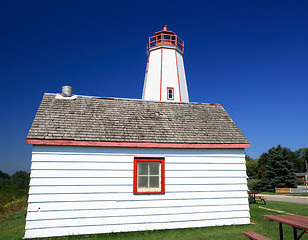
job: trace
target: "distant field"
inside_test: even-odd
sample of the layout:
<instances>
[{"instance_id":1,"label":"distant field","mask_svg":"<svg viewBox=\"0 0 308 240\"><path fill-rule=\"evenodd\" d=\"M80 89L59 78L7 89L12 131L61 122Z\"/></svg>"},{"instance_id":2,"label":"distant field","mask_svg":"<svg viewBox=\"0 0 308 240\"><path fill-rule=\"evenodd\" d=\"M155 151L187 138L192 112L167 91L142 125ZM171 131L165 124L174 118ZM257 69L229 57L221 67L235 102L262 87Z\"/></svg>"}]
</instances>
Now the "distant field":
<instances>
[{"instance_id":1,"label":"distant field","mask_svg":"<svg viewBox=\"0 0 308 240\"><path fill-rule=\"evenodd\" d=\"M298 214L308 216L308 204L301 204L278 202L272 202L268 201L267 205L257 204L250 204L251 216L251 221L255 224L248 225L234 226L211 227L188 229L170 230L148 231L141 232L119 233L95 235L75 236L47 238L51 240L68 240L79 239L90 240L94 239L109 240L130 240L134 239L141 240L163 240L168 239L175 240L182 239L186 240L211 239L226 240L249 239L241 235L241 232L245 231L254 231L273 239L279 239L278 232L278 223L272 222L268 220L261 218L261 214L278 214L258 207L264 207L272 209L285 211L289 213ZM8 215L0 217L0 240L9 240L22 239L24 234L24 230L26 211L24 210ZM293 231L291 227L283 226L285 239L293 239ZM301 238L308 240L308 233Z\"/></svg>"}]
</instances>

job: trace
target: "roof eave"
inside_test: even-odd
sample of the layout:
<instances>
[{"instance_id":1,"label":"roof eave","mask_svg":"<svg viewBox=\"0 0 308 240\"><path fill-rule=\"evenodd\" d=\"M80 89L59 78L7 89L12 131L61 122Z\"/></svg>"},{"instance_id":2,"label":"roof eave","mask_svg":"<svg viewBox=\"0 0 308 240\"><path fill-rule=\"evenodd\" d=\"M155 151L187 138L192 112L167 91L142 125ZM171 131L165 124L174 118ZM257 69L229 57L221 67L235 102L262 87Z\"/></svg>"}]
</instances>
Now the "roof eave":
<instances>
[{"instance_id":1,"label":"roof eave","mask_svg":"<svg viewBox=\"0 0 308 240\"><path fill-rule=\"evenodd\" d=\"M28 144L38 145L67 146L80 146L103 147L121 147L144 148L169 148L192 149L237 149L250 148L250 143L212 143L208 144L198 143L164 143L142 142L118 142L96 141L87 141L65 140L53 140L31 139L27 139L26 142Z\"/></svg>"}]
</instances>

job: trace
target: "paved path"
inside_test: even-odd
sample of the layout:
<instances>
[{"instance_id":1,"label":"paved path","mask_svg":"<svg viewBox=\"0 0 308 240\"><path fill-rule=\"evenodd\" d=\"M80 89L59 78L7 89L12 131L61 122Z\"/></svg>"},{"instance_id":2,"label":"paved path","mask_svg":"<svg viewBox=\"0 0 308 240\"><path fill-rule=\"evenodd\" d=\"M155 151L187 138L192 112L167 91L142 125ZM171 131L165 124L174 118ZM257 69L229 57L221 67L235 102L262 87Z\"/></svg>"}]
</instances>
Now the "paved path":
<instances>
[{"instance_id":1,"label":"paved path","mask_svg":"<svg viewBox=\"0 0 308 240\"><path fill-rule=\"evenodd\" d=\"M296 203L308 204L308 196L304 197L296 196L291 196L275 195L271 195L259 194L263 196L264 196L266 200L271 201L289 202Z\"/></svg>"}]
</instances>

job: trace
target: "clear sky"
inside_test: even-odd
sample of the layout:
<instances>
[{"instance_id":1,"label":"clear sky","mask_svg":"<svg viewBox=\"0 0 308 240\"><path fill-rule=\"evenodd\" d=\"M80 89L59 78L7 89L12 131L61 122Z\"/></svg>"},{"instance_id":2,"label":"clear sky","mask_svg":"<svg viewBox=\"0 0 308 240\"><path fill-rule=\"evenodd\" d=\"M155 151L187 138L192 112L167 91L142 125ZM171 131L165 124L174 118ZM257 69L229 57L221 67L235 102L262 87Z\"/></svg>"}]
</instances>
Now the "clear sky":
<instances>
[{"instance_id":1,"label":"clear sky","mask_svg":"<svg viewBox=\"0 0 308 240\"><path fill-rule=\"evenodd\" d=\"M252 149L247 149L247 154L255 158L272 147L280 144L293 150L308 146L308 4L307 0L297 1L270 0L246 1L127 1L16 1L2 0L0 6L0 81L1 85L0 104L1 113L0 122L0 170L11 174L18 170L30 171L30 166L32 146L25 144L27 133L31 125L44 93L59 93L63 85L73 86L75 94L93 96L130 98L141 99L147 57L146 52L146 44L149 37L165 25L185 41L184 59L190 102L219 103L223 106L250 141Z\"/></svg>"}]
</instances>

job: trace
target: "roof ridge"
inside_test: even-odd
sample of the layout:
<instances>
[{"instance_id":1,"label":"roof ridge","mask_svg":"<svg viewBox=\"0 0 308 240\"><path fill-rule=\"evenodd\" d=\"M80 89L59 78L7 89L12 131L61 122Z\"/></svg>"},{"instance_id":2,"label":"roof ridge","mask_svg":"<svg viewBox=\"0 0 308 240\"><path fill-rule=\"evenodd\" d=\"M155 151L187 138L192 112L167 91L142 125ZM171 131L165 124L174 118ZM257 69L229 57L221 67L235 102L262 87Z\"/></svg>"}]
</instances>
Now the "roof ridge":
<instances>
[{"instance_id":1,"label":"roof ridge","mask_svg":"<svg viewBox=\"0 0 308 240\"><path fill-rule=\"evenodd\" d=\"M90 96L84 95L77 95L77 94L74 96L85 98L93 98L100 99L117 100L135 101L146 102L160 103L181 104L186 104L203 105L222 105L219 103L210 103L192 102L174 102L164 101L146 100L141 99L127 98L109 97ZM44 95L58 95L55 93L44 93Z\"/></svg>"}]
</instances>

